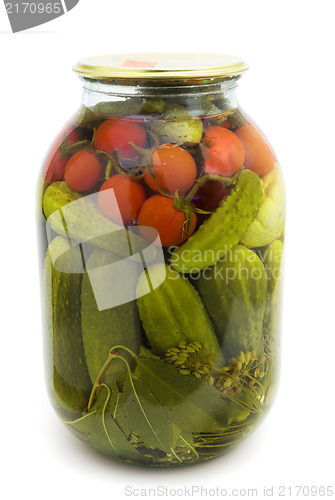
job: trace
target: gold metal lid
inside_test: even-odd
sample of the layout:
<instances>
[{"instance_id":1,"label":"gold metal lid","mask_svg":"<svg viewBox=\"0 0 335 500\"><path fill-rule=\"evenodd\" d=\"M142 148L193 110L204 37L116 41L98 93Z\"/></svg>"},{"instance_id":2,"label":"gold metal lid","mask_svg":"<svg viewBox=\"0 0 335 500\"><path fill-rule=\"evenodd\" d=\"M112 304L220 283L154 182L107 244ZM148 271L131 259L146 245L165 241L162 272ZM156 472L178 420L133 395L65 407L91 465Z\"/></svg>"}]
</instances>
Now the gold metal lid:
<instances>
[{"instance_id":1,"label":"gold metal lid","mask_svg":"<svg viewBox=\"0 0 335 500\"><path fill-rule=\"evenodd\" d=\"M193 53L137 53L133 54L115 54L86 58L79 61L72 69L83 77L95 79L111 79L116 78L135 79L189 79L221 77L230 77L241 73L248 69L248 65L239 57L219 54Z\"/></svg>"}]
</instances>

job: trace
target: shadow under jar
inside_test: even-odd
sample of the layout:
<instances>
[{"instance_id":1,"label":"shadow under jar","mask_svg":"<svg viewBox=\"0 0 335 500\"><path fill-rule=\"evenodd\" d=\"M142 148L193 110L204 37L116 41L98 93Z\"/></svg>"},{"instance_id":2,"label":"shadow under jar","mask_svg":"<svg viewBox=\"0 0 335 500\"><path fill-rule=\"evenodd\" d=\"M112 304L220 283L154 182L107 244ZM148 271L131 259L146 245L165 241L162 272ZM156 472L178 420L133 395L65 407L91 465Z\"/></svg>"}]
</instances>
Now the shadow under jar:
<instances>
[{"instance_id":1,"label":"shadow under jar","mask_svg":"<svg viewBox=\"0 0 335 500\"><path fill-rule=\"evenodd\" d=\"M152 466L171 466L191 464L220 456L246 437L264 417L272 403L277 384L284 215L284 193L282 176L275 155L264 136L239 106L236 97L237 80L247 67L240 58L207 54L152 54L103 56L80 61L74 68L83 81L83 104L57 136L45 159L40 179L38 219L42 272L45 360L48 391L57 414L70 431L88 446L120 461Z\"/></svg>"}]
</instances>

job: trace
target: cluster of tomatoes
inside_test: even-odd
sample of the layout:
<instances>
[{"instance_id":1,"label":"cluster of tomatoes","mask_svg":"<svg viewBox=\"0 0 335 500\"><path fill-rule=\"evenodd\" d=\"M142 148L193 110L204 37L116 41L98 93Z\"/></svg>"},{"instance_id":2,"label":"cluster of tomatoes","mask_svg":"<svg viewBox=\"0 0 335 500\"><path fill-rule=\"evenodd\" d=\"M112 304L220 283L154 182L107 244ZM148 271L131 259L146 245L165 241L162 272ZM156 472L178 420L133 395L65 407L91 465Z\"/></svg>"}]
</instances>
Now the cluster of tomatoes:
<instances>
[{"instance_id":1,"label":"cluster of tomatoes","mask_svg":"<svg viewBox=\"0 0 335 500\"><path fill-rule=\"evenodd\" d=\"M150 160L142 167L140 176L127 175L127 172L115 174L101 182L103 172L101 153L110 154L117 150L122 158L132 159L138 156L138 149L147 147L147 133L141 122L114 118L105 120L96 130L91 144L69 156L62 157L59 146L64 142L64 134L68 146L80 144L80 129L73 130L69 127L56 140L46 160L44 170L44 179L48 184L63 179L72 190L82 193L89 191L96 186L99 192L110 190L111 196L98 196L98 208L103 215L113 221L125 225L136 224L155 228L159 233L162 245L166 247L179 245L193 234L197 226L197 207L206 210L214 210L227 193L222 184L209 179L189 204L189 210L185 210L176 204L176 192L178 201L191 191L197 179L198 173L197 165L191 153L180 145L169 143L160 145L150 150ZM271 151L257 130L249 124L243 125L233 132L227 128L228 122L224 122L224 126L212 125L208 128L201 143L204 157L204 174L231 177L244 165L262 176L273 168L274 159ZM114 198L118 202L119 212L115 211ZM121 213L122 221L118 220Z\"/></svg>"}]
</instances>

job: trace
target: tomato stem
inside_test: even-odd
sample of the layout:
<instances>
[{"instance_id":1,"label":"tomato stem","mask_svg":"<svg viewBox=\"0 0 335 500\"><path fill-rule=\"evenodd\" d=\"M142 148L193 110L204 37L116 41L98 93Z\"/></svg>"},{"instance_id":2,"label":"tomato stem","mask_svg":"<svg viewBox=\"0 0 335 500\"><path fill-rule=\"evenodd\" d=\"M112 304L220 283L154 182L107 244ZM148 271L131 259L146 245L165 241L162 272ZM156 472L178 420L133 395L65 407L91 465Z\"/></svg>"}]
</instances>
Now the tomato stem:
<instances>
[{"instance_id":1,"label":"tomato stem","mask_svg":"<svg viewBox=\"0 0 335 500\"><path fill-rule=\"evenodd\" d=\"M158 136L150 131L148 131L149 136L153 139L153 146L149 148L145 148L137 146L132 140L128 144L137 152L142 156L142 161L143 159L145 163L150 163L152 154L159 146L160 142Z\"/></svg>"},{"instance_id":2,"label":"tomato stem","mask_svg":"<svg viewBox=\"0 0 335 500\"><path fill-rule=\"evenodd\" d=\"M63 144L65 144L63 140L62 144L58 148L61 159L62 158L66 157L69 153L80 151L81 149L85 149L85 148L81 146L88 146L92 143L88 140L84 140L71 144L67 144L64 148Z\"/></svg>"},{"instance_id":3,"label":"tomato stem","mask_svg":"<svg viewBox=\"0 0 335 500\"><path fill-rule=\"evenodd\" d=\"M112 166L112 162L111 159L109 159L107 165L105 175L105 180L108 180L110 178Z\"/></svg>"},{"instance_id":4,"label":"tomato stem","mask_svg":"<svg viewBox=\"0 0 335 500\"><path fill-rule=\"evenodd\" d=\"M141 157L142 155L142 163L146 164L149 163L150 163L152 154L155 148L148 148L150 149L140 147L133 143L133 141L131 141L128 143Z\"/></svg>"},{"instance_id":5,"label":"tomato stem","mask_svg":"<svg viewBox=\"0 0 335 500\"><path fill-rule=\"evenodd\" d=\"M112 167L120 174L124 175L128 175L136 180L143 178L143 175L139 175L139 172L141 172L142 167L135 167L127 168L122 165L120 160L120 164L113 158L112 154L109 154L101 150L96 150L95 152L103 156L108 161L106 169L105 178L106 180L110 178Z\"/></svg>"},{"instance_id":6,"label":"tomato stem","mask_svg":"<svg viewBox=\"0 0 335 500\"><path fill-rule=\"evenodd\" d=\"M97 127L93 127L92 131L93 129L93 132L91 142L93 144L94 144L95 136L97 131Z\"/></svg>"}]
</instances>

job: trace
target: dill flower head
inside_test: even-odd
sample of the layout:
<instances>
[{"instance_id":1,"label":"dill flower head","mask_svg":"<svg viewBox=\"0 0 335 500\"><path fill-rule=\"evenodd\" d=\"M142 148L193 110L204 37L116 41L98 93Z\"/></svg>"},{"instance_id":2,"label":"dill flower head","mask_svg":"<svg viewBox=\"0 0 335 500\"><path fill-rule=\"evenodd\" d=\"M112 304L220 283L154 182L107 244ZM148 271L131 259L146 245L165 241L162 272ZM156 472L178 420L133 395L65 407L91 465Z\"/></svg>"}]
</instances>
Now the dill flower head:
<instances>
[{"instance_id":1,"label":"dill flower head","mask_svg":"<svg viewBox=\"0 0 335 500\"><path fill-rule=\"evenodd\" d=\"M180 373L187 375L191 374L200 379L207 380L211 386L214 380L210 373L214 365L212 359L214 356L214 352L208 354L208 347L203 343L196 341L191 343L181 342L178 347L168 349L165 356L165 361L168 363L174 364L178 369ZM204 353L204 349L206 349L206 354Z\"/></svg>"},{"instance_id":2,"label":"dill flower head","mask_svg":"<svg viewBox=\"0 0 335 500\"><path fill-rule=\"evenodd\" d=\"M247 352L241 351L239 356L232 358L228 361L228 365L218 370L214 378L214 384L223 396L237 396L242 390L244 385L248 384L251 388L263 378L265 374L264 370L265 356L263 355L258 358L255 351Z\"/></svg>"}]
</instances>

